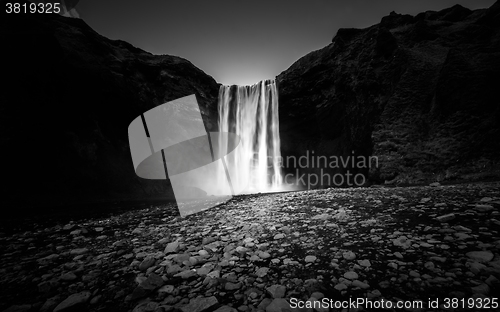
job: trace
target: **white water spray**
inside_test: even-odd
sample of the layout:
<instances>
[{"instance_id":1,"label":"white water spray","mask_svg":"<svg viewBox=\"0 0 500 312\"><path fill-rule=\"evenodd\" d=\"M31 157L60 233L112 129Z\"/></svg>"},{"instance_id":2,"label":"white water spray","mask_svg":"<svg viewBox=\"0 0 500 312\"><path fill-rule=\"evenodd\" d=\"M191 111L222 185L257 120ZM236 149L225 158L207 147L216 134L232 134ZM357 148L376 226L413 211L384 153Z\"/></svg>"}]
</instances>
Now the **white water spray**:
<instances>
[{"instance_id":1,"label":"white water spray","mask_svg":"<svg viewBox=\"0 0 500 312\"><path fill-rule=\"evenodd\" d=\"M278 104L278 95L275 80L265 80L251 86L221 86L219 92L219 101L218 105L219 115L219 133L236 133L240 138L240 144L234 151L225 158L228 171L232 173L230 182L235 190L239 190L238 194L247 193L282 191L283 181L282 171L280 165L281 158L280 147ZM223 143L218 145L220 150L219 154L223 156L226 148ZM219 177L220 181L226 181L227 177L221 173Z\"/></svg>"}]
</instances>

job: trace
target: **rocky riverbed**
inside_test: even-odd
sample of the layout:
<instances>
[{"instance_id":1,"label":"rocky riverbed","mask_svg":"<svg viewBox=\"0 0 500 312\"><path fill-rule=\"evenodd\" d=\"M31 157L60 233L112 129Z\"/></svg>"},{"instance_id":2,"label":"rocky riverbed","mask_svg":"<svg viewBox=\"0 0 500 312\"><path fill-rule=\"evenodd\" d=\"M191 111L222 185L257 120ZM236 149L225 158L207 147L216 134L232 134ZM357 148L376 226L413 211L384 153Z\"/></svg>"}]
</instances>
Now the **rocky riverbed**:
<instances>
[{"instance_id":1,"label":"rocky riverbed","mask_svg":"<svg viewBox=\"0 0 500 312\"><path fill-rule=\"evenodd\" d=\"M290 308L290 300L318 301L327 298L337 301L360 298L396 302L400 300L422 300L424 308L409 311L446 310L443 305L437 309L427 308L428 298L498 298L500 271L500 182L443 186L437 185L416 187L332 189L236 197L224 204L201 213L181 218L173 204L155 206L100 218L78 220L49 227L35 224L28 230L3 232L0 239L2 253L0 271L0 309L6 311L174 311L191 312L214 311L314 311ZM330 311L325 306L316 311Z\"/></svg>"}]
</instances>

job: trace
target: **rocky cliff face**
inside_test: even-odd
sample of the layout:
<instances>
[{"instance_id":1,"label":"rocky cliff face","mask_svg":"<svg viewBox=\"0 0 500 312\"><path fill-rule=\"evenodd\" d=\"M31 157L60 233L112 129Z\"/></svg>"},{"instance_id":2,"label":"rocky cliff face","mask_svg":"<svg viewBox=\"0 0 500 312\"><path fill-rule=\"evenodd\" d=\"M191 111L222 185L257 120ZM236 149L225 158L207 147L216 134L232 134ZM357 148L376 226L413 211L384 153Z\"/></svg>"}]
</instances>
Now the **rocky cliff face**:
<instances>
[{"instance_id":1,"label":"rocky cliff face","mask_svg":"<svg viewBox=\"0 0 500 312\"><path fill-rule=\"evenodd\" d=\"M438 12L427 12L412 16L392 13L376 25L365 29L340 29L329 45L302 58L278 76L280 104L280 125L282 155L299 157L314 150L315 156L378 156L378 165L368 169L350 162L337 168L325 167L327 173L362 173L375 182L419 183L429 180L482 177L498 167L500 156L500 115L498 102L500 81L500 2L488 9L473 11L457 6ZM15 203L76 202L121 198L149 198L171 192L168 182L144 180L136 177L131 162L126 129L135 117L155 106L186 95L196 94L209 129L216 130L218 83L184 59L168 55L156 56L121 41L110 40L98 34L81 20L52 15L7 15L2 10L0 18L0 67L2 71L0 127L2 178L8 185L2 189L1 199ZM300 172L319 173L320 167L308 165Z\"/></svg>"},{"instance_id":2,"label":"rocky cliff face","mask_svg":"<svg viewBox=\"0 0 500 312\"><path fill-rule=\"evenodd\" d=\"M379 164L369 169L351 165L329 168L331 173L351 171L367 174L374 182L419 183L433 180L487 178L488 174L499 168L500 152L500 92L500 1L488 9L472 11L458 5L438 12L429 11L413 16L393 13L383 18L379 24L365 29L340 29L329 45L302 58L278 76L280 103L280 128L282 143L282 155L303 156L306 150L315 151L315 155L334 155L346 157L350 155L377 156ZM307 168L301 172L317 173L318 169Z\"/></svg>"},{"instance_id":3,"label":"rocky cliff face","mask_svg":"<svg viewBox=\"0 0 500 312\"><path fill-rule=\"evenodd\" d=\"M209 128L216 126L211 122L215 117L219 85L209 76L184 59L168 55L156 56L137 48L125 42L110 40L96 33L84 21L55 15L20 14L3 14L0 18L0 67L3 76L0 95L1 110L0 117L0 138L2 146L2 180L6 182L3 187L2 200L11 200L17 204L36 202L77 202L100 199L149 197L156 194L168 194L170 189L166 181L144 180L136 177L132 165L128 142L127 128L131 121L145 111L164 102L195 93Z\"/></svg>"}]
</instances>

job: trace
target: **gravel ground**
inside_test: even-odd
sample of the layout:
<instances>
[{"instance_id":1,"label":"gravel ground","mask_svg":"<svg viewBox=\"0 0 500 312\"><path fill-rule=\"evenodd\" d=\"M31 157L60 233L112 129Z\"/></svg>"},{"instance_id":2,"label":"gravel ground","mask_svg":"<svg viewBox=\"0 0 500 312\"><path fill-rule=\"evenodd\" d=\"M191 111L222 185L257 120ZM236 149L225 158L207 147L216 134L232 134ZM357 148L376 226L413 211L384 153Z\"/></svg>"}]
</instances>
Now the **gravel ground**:
<instances>
[{"instance_id":1,"label":"gravel ground","mask_svg":"<svg viewBox=\"0 0 500 312\"><path fill-rule=\"evenodd\" d=\"M500 182L443 186L439 185L417 187L330 189L286 193L239 196L222 205L185 218L179 218L174 204L155 206L105 217L79 220L48 227L36 223L27 231L3 232L0 238L1 250L0 311L176 311L191 312L214 311L220 312L241 311L336 311L342 301L369 300L372 306L348 306L344 311L373 310L374 304L384 302L386 311L399 311L395 307L398 301L409 300L421 301L422 307L409 308L404 311L471 311L480 304L492 311L500 311L494 300L500 292ZM446 298L459 298L454 309L447 309ZM295 308L299 304L317 309Z\"/></svg>"}]
</instances>

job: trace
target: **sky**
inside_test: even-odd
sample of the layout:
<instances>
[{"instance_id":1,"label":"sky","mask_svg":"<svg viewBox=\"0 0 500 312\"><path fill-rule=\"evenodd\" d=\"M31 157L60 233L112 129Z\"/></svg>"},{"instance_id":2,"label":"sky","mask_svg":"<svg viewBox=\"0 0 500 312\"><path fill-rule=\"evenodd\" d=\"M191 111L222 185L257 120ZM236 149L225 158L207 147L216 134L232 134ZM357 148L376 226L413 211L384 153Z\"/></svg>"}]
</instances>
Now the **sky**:
<instances>
[{"instance_id":1,"label":"sky","mask_svg":"<svg viewBox=\"0 0 500 312\"><path fill-rule=\"evenodd\" d=\"M415 15L423 11L444 9L458 4L471 9L486 8L492 5L496 0L295 0L254 0L250 1L236 0L176 0L80 0L76 7L81 18L100 34L112 39L123 40L154 54L165 54L179 56L188 60L220 83L225 84L251 85L265 79L273 79L300 58L310 52L324 47L329 44L339 28L365 28L380 22L381 18L393 11L398 13Z\"/></svg>"}]
</instances>

